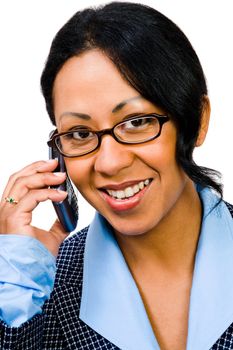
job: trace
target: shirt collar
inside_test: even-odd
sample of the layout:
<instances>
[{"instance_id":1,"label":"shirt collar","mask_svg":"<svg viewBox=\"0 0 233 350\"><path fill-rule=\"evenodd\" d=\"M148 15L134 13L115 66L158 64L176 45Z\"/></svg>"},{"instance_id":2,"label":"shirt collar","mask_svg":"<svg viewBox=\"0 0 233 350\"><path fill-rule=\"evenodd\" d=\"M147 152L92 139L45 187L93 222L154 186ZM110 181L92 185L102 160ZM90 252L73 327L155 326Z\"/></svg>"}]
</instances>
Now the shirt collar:
<instances>
[{"instance_id":1,"label":"shirt collar","mask_svg":"<svg viewBox=\"0 0 233 350\"><path fill-rule=\"evenodd\" d=\"M80 313L80 318L93 329L121 349L133 350L137 349L152 350L160 350L156 340L141 298L139 292L109 225L101 215L97 213L89 229L85 248L84 263L83 286ZM187 350L196 349L200 350L210 348L233 321L233 305L232 301L233 289L232 271L233 267L233 234L232 219L223 201L217 207L214 207L218 199L209 189L198 189L203 203L203 216L202 227L196 257L190 301L189 324L187 346Z\"/></svg>"},{"instance_id":2,"label":"shirt collar","mask_svg":"<svg viewBox=\"0 0 233 350\"><path fill-rule=\"evenodd\" d=\"M129 270L119 247L113 236L110 228L104 219L97 212L88 232L85 250L84 261L84 265L83 286L80 313L80 318L93 329L121 349L133 350L137 349L152 350L160 350L157 343L138 290Z\"/></svg>"},{"instance_id":3,"label":"shirt collar","mask_svg":"<svg viewBox=\"0 0 233 350\"><path fill-rule=\"evenodd\" d=\"M209 349L218 339L230 325L233 321L233 305L232 301L233 291L233 280L232 276L233 270L233 223L232 218L223 200L216 206L218 199L209 189L204 189L199 192L203 203L203 216L202 227L199 241L196 256L192 287L190 301L189 322L187 350L197 349L202 350Z\"/></svg>"}]
</instances>

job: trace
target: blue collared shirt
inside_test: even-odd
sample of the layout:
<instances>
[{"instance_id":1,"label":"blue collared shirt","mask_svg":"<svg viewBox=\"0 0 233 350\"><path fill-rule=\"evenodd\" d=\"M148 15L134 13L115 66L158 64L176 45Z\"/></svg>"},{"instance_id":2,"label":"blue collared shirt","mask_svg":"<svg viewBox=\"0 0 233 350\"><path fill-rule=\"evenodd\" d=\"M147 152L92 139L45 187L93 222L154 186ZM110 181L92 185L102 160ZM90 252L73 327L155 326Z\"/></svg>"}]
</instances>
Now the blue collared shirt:
<instances>
[{"instance_id":1,"label":"blue collared shirt","mask_svg":"<svg viewBox=\"0 0 233 350\"><path fill-rule=\"evenodd\" d=\"M37 240L28 236L16 235L4 235L0 234L0 318L13 327L17 327L37 314L41 313L41 308L49 296L53 287L55 276L56 264L55 257Z\"/></svg>"},{"instance_id":2,"label":"blue collared shirt","mask_svg":"<svg viewBox=\"0 0 233 350\"><path fill-rule=\"evenodd\" d=\"M121 251L112 233L111 228L101 215L97 213L89 229L85 248L83 286L80 314L80 318L93 329L123 350L158 350L159 346L155 337L138 290L134 280L128 268ZM233 289L233 220L223 201L214 208L218 198L208 189L200 190L200 194L203 204L203 214L202 227L196 255L190 302L187 346L187 350L207 350L212 346L233 321L233 305L232 301ZM6 307L2 303L2 296L0 291L0 316L11 325L14 320L6 319L8 312ZM27 304L32 306L32 303L27 296ZM5 285L5 294L4 301L6 298L7 282ZM0 280L4 281L4 277L0 272ZM8 237L4 237L1 246ZM38 243L35 239L35 250ZM35 262L39 258L35 254ZM25 256L26 247L24 249L23 256ZM16 289L16 298L19 291ZM30 285L28 291L30 295Z\"/></svg>"}]
</instances>

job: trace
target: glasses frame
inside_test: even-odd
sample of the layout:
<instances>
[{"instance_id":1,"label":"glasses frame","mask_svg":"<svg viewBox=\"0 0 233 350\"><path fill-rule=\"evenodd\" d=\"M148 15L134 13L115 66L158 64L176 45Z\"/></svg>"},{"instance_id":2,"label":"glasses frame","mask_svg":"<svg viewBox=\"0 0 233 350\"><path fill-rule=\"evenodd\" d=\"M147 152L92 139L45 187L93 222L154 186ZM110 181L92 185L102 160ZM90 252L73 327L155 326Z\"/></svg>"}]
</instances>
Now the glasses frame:
<instances>
[{"instance_id":1,"label":"glasses frame","mask_svg":"<svg viewBox=\"0 0 233 350\"><path fill-rule=\"evenodd\" d=\"M60 149L56 142L56 139L61 136L68 134L71 134L75 132L75 128L74 130L66 131L68 132L57 133L57 129L52 132L49 140L47 143L49 147L55 147L58 151L61 154L65 157L70 158L80 157L89 154L93 152L100 147L103 135L111 135L118 143L125 144L142 144L148 142L157 138L161 135L163 125L171 119L168 116L155 113L150 113L146 114L138 115L120 122L115 125L111 128L104 129L99 131L90 131L97 136L98 140L98 142L95 148L88 152L78 155L69 155L65 153L61 150ZM136 120L142 117L153 117L158 120L159 124L159 133L154 136L144 141L134 142L129 142L118 139L116 135L114 133L114 129L118 126L127 122L128 121Z\"/></svg>"}]
</instances>

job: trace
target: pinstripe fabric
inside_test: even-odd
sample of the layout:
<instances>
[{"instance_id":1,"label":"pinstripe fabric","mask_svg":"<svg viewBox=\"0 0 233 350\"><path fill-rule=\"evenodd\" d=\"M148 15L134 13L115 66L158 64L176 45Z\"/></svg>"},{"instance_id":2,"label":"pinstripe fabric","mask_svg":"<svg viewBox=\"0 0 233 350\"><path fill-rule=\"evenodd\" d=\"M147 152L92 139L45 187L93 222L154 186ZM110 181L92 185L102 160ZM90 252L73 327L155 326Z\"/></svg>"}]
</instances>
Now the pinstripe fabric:
<instances>
[{"instance_id":1,"label":"pinstripe fabric","mask_svg":"<svg viewBox=\"0 0 233 350\"><path fill-rule=\"evenodd\" d=\"M44 307L43 314L35 317L18 328L10 328L0 321L0 349L3 350L63 350L67 349L94 350L117 350L118 348L89 327L79 319L79 310L81 297L84 250L87 231L87 227L77 234L66 240L61 247L57 261L58 266L55 285L53 292L49 300ZM210 350L233 350L233 322L230 326L213 346ZM226 203L230 212L233 218L233 205Z\"/></svg>"}]
</instances>

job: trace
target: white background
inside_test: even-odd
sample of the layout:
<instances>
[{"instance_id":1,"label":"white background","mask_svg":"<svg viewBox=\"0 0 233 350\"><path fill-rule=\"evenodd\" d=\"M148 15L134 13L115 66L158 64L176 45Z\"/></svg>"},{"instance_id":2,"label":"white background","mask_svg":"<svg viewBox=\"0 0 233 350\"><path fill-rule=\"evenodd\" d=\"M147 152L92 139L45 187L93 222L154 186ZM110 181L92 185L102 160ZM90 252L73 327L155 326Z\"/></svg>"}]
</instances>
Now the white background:
<instances>
[{"instance_id":1,"label":"white background","mask_svg":"<svg viewBox=\"0 0 233 350\"><path fill-rule=\"evenodd\" d=\"M60 27L77 11L85 7L97 5L104 2L99 1L47 0L34 1L28 0L9 0L0 2L0 94L1 98L0 113L1 117L0 152L0 192L2 192L10 174L18 170L31 162L42 159L47 159L47 147L46 142L52 126L47 116L39 84L40 76L52 39ZM205 144L195 151L195 159L198 164L214 168L222 172L224 187L224 198L233 203L232 168L232 142L233 124L232 101L233 93L232 89L233 75L233 41L232 0L226 0L221 1L201 0L190 1L184 0L149 0L140 2L147 4L161 11L179 25L188 37L196 50L202 64L207 80L212 107L211 122L209 131ZM35 212L33 223L43 228L48 228L55 218L51 203L42 203ZM79 228L89 224L94 211L80 198L80 217Z\"/></svg>"}]
</instances>

